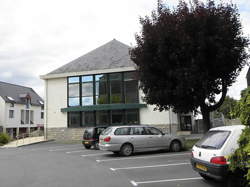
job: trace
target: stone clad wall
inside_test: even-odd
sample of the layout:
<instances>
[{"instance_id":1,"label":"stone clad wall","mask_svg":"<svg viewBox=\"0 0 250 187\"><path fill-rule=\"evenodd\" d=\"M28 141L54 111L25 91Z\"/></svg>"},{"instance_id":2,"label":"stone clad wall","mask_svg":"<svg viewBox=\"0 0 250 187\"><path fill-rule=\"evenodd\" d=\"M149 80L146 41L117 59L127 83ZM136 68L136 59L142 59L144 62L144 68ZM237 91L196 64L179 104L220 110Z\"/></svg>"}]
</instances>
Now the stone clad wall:
<instances>
[{"instance_id":1,"label":"stone clad wall","mask_svg":"<svg viewBox=\"0 0 250 187\"><path fill-rule=\"evenodd\" d=\"M47 131L47 139L53 139L57 141L81 141L83 136L84 128L48 128ZM169 123L165 125L151 125L160 129L165 133L170 133ZM172 126L171 130L172 134L176 134L177 130L177 124L172 124Z\"/></svg>"},{"instance_id":2,"label":"stone clad wall","mask_svg":"<svg viewBox=\"0 0 250 187\"><path fill-rule=\"evenodd\" d=\"M53 139L57 141L75 141L82 140L82 139L84 128L49 128L47 131L47 139Z\"/></svg>"}]
</instances>

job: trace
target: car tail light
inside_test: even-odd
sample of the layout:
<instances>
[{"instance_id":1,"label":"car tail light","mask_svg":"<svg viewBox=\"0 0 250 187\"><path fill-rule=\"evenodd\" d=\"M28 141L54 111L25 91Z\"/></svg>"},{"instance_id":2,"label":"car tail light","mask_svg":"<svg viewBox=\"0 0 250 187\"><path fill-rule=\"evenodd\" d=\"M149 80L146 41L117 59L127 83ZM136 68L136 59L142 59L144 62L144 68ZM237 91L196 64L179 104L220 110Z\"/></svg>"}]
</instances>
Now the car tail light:
<instances>
[{"instance_id":1,"label":"car tail light","mask_svg":"<svg viewBox=\"0 0 250 187\"><path fill-rule=\"evenodd\" d=\"M110 142L111 138L109 135L108 137L104 138L104 142Z\"/></svg>"},{"instance_id":2,"label":"car tail light","mask_svg":"<svg viewBox=\"0 0 250 187\"><path fill-rule=\"evenodd\" d=\"M215 157L211 158L210 163L216 164L223 165L227 164L227 161L225 157L223 156L217 156L219 157Z\"/></svg>"},{"instance_id":3,"label":"car tail light","mask_svg":"<svg viewBox=\"0 0 250 187\"><path fill-rule=\"evenodd\" d=\"M195 157L194 156L193 151L191 151L191 158Z\"/></svg>"}]
</instances>

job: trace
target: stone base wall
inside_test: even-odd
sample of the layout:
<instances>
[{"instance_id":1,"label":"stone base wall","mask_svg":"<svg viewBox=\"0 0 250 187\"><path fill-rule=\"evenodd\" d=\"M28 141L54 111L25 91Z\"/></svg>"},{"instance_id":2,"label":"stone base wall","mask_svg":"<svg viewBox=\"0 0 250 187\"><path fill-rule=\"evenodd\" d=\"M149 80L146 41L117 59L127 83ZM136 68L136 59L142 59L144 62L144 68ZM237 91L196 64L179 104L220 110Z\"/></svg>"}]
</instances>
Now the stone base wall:
<instances>
[{"instance_id":1,"label":"stone base wall","mask_svg":"<svg viewBox=\"0 0 250 187\"><path fill-rule=\"evenodd\" d=\"M84 128L48 128L47 131L47 139L53 139L57 141L81 141L83 136ZM169 124L165 124L167 125L151 125L160 129L165 133L170 133L170 129ZM176 124L172 124L171 127L171 132L172 134L176 134L177 133L177 129L178 125Z\"/></svg>"},{"instance_id":2,"label":"stone base wall","mask_svg":"<svg viewBox=\"0 0 250 187\"><path fill-rule=\"evenodd\" d=\"M84 128L48 128L47 131L47 139L53 139L57 141L69 141L67 140L77 141L82 140L83 132L84 132Z\"/></svg>"}]
</instances>

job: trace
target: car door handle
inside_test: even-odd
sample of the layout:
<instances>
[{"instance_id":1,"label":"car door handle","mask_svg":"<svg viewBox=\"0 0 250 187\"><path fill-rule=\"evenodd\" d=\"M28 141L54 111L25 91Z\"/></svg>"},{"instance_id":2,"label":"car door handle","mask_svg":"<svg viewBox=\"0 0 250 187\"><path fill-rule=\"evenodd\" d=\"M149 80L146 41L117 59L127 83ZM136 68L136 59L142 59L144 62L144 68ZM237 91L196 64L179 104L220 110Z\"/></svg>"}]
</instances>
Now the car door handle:
<instances>
[{"instance_id":1,"label":"car door handle","mask_svg":"<svg viewBox=\"0 0 250 187\"><path fill-rule=\"evenodd\" d=\"M150 137L148 138L152 138L154 137Z\"/></svg>"},{"instance_id":2,"label":"car door handle","mask_svg":"<svg viewBox=\"0 0 250 187\"><path fill-rule=\"evenodd\" d=\"M129 138L132 139L134 139L134 137Z\"/></svg>"}]
</instances>

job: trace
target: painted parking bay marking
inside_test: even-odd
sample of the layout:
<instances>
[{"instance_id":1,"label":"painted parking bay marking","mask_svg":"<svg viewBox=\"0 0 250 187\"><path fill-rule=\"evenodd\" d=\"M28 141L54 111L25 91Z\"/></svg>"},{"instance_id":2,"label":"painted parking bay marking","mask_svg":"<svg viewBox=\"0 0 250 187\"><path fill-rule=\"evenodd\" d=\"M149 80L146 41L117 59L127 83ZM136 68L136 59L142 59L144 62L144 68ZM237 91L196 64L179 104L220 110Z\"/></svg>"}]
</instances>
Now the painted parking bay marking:
<instances>
[{"instance_id":1,"label":"painted parking bay marking","mask_svg":"<svg viewBox=\"0 0 250 187\"><path fill-rule=\"evenodd\" d=\"M133 186L137 186L141 184L145 184L156 183L173 182L180 181L197 180L201 180L203 178L201 177L195 177L193 178L188 178L172 179L161 180L149 181L142 181L140 182L130 181Z\"/></svg>"},{"instance_id":2,"label":"painted parking bay marking","mask_svg":"<svg viewBox=\"0 0 250 187\"><path fill-rule=\"evenodd\" d=\"M76 153L90 151L85 149L84 150L80 150L70 151L66 152L66 154Z\"/></svg>"},{"instance_id":3,"label":"painted parking bay marking","mask_svg":"<svg viewBox=\"0 0 250 187\"><path fill-rule=\"evenodd\" d=\"M148 168L163 167L175 166L184 165L190 165L190 164L189 162L185 162L183 163L173 163L171 164L157 165L141 166L134 167L130 167L116 168L111 168L109 169L113 171L120 170L125 170L140 169Z\"/></svg>"},{"instance_id":4,"label":"painted parking bay marking","mask_svg":"<svg viewBox=\"0 0 250 187\"><path fill-rule=\"evenodd\" d=\"M190 153L182 153L180 154L168 154L170 155L166 154L162 155L146 156L130 157L122 158L108 159L100 160L96 160L96 162L101 162L116 161L126 160L141 159L147 159L151 158L164 157L172 157L177 156L190 155Z\"/></svg>"},{"instance_id":5,"label":"painted parking bay marking","mask_svg":"<svg viewBox=\"0 0 250 187\"><path fill-rule=\"evenodd\" d=\"M110 155L110 153L99 153L95 154L91 154L81 155L81 157L95 156L104 155Z\"/></svg>"},{"instance_id":6,"label":"painted parking bay marking","mask_svg":"<svg viewBox=\"0 0 250 187\"><path fill-rule=\"evenodd\" d=\"M70 148L66 148L54 149L49 149L49 152L62 151L74 149L77 149L76 147L70 147L72 148L68 147ZM84 150L86 149L81 148ZM80 149L78 149L78 150L79 150Z\"/></svg>"}]
</instances>

